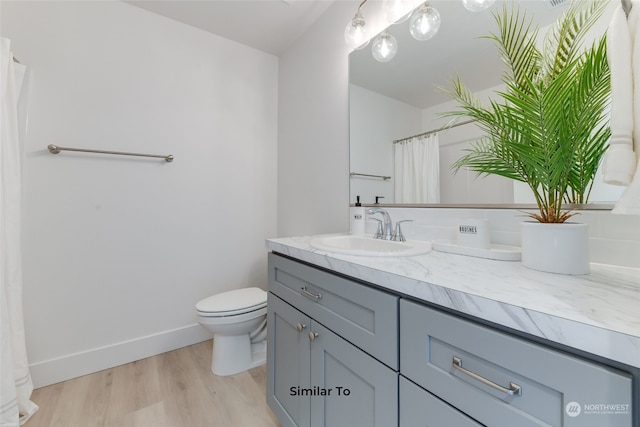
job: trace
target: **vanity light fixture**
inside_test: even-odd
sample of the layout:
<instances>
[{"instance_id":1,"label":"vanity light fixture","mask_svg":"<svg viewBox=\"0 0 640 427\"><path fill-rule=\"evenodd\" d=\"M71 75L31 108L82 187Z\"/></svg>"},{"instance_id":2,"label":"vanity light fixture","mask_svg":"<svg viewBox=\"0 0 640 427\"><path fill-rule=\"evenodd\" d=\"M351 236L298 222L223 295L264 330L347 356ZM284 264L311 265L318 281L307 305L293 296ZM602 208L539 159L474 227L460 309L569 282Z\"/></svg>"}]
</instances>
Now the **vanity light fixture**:
<instances>
[{"instance_id":1,"label":"vanity light fixture","mask_svg":"<svg viewBox=\"0 0 640 427\"><path fill-rule=\"evenodd\" d=\"M366 23L362 14L361 13L361 8L368 0L363 0L360 4L355 15L345 28L344 36L345 40L349 47L356 50L364 48L369 42L370 38L368 29L366 27Z\"/></svg>"},{"instance_id":2,"label":"vanity light fixture","mask_svg":"<svg viewBox=\"0 0 640 427\"><path fill-rule=\"evenodd\" d=\"M411 13L414 8L414 0L384 0L383 4L383 8L385 19L391 24L398 24L404 22L410 18Z\"/></svg>"},{"instance_id":3,"label":"vanity light fixture","mask_svg":"<svg viewBox=\"0 0 640 427\"><path fill-rule=\"evenodd\" d=\"M410 34L417 40L422 41L430 39L438 32L441 22L440 13L426 1L414 11L410 12L414 0L384 0L383 11L386 18L391 24L405 22L410 15ZM361 49L367 46L369 42L369 33L361 9L368 0L361 0L356 13L345 29L345 40L350 47L355 50ZM398 47L396 39L385 31L377 37L372 46L372 53L375 59L381 62L388 62L396 55ZM461 0L466 9L474 12L484 10L492 6L496 0Z\"/></svg>"},{"instance_id":4,"label":"vanity light fixture","mask_svg":"<svg viewBox=\"0 0 640 427\"><path fill-rule=\"evenodd\" d=\"M372 54L375 59L380 62L387 62L393 59L398 51L398 47L397 40L390 34L385 31L378 36L377 36L372 45Z\"/></svg>"},{"instance_id":5,"label":"vanity light fixture","mask_svg":"<svg viewBox=\"0 0 640 427\"><path fill-rule=\"evenodd\" d=\"M475 12L484 10L492 6L495 2L495 0L461 0L465 8L470 11Z\"/></svg>"},{"instance_id":6,"label":"vanity light fixture","mask_svg":"<svg viewBox=\"0 0 640 427\"><path fill-rule=\"evenodd\" d=\"M411 17L410 24L410 32L413 38L417 40L422 41L430 39L438 32L441 22L440 14L436 9L430 6L428 2L426 2L415 11Z\"/></svg>"}]
</instances>

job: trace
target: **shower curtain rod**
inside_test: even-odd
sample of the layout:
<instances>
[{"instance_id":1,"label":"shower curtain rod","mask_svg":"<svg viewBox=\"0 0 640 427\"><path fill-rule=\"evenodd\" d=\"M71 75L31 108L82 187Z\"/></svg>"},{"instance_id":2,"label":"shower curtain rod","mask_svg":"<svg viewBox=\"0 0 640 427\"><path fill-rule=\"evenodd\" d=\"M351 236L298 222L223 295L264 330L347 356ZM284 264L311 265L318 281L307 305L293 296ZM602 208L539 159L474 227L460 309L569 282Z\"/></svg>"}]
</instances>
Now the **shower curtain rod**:
<instances>
[{"instance_id":1,"label":"shower curtain rod","mask_svg":"<svg viewBox=\"0 0 640 427\"><path fill-rule=\"evenodd\" d=\"M435 133L450 129L475 122L475 120L466 120L468 121L463 121L449 126L445 126L425 132L393 141L394 144L403 142L417 137L426 136Z\"/></svg>"},{"instance_id":2,"label":"shower curtain rod","mask_svg":"<svg viewBox=\"0 0 640 427\"><path fill-rule=\"evenodd\" d=\"M57 146L53 144L49 144L47 148L53 154L58 154L62 151L69 151L82 152L104 154L122 155L131 156L147 157L156 158L163 158L167 162L172 162L174 158L173 155L160 155L146 154L125 152L101 150L83 149L63 147Z\"/></svg>"}]
</instances>

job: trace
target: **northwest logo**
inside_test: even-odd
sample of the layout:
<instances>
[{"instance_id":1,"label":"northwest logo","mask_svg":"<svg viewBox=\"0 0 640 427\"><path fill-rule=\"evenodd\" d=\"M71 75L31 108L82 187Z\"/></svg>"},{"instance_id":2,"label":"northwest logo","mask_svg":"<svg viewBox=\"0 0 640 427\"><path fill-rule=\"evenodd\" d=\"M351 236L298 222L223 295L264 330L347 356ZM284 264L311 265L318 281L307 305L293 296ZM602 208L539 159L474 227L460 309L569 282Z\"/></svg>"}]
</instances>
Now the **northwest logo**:
<instances>
[{"instance_id":1,"label":"northwest logo","mask_svg":"<svg viewBox=\"0 0 640 427\"><path fill-rule=\"evenodd\" d=\"M578 403L573 401L571 402L570 402L566 405L565 410L566 414L571 417L575 417L579 415L581 412L581 405Z\"/></svg>"}]
</instances>

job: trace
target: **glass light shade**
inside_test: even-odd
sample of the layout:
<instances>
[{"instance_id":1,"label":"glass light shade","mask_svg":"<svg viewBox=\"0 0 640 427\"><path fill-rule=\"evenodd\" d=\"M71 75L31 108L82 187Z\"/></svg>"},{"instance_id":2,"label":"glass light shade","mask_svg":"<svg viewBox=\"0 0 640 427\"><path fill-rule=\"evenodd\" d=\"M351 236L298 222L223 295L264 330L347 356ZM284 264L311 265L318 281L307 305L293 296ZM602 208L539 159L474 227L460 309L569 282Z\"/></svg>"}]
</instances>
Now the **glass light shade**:
<instances>
[{"instance_id":1,"label":"glass light shade","mask_svg":"<svg viewBox=\"0 0 640 427\"><path fill-rule=\"evenodd\" d=\"M495 2L495 0L461 0L465 8L470 11L475 12L484 10L492 6Z\"/></svg>"},{"instance_id":2,"label":"glass light shade","mask_svg":"<svg viewBox=\"0 0 640 427\"><path fill-rule=\"evenodd\" d=\"M349 23L346 27L344 35L346 43L353 49L363 49L369 42L369 36L363 16L358 12Z\"/></svg>"},{"instance_id":3,"label":"glass light shade","mask_svg":"<svg viewBox=\"0 0 640 427\"><path fill-rule=\"evenodd\" d=\"M410 34L417 40L422 41L430 39L438 32L441 22L440 14L437 10L425 3L425 4L415 11L412 16L410 22Z\"/></svg>"},{"instance_id":4,"label":"glass light shade","mask_svg":"<svg viewBox=\"0 0 640 427\"><path fill-rule=\"evenodd\" d=\"M384 32L377 37L374 41L372 45L372 54L375 59L380 62L387 62L394 58L397 52L398 48L397 40L391 35L386 32Z\"/></svg>"},{"instance_id":5,"label":"glass light shade","mask_svg":"<svg viewBox=\"0 0 640 427\"><path fill-rule=\"evenodd\" d=\"M404 22L409 19L411 12L414 7L414 2L411 0L384 0L383 4L383 8L385 19L391 24L396 24Z\"/></svg>"}]
</instances>

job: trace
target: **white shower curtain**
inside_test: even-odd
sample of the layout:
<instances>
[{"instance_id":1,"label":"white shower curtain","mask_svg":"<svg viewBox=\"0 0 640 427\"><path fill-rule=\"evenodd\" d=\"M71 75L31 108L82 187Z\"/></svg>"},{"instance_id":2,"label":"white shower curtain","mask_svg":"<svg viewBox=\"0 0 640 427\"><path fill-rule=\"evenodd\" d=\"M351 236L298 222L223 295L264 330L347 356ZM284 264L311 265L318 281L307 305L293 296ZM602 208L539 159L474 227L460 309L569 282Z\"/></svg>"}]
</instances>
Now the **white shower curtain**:
<instances>
[{"instance_id":1,"label":"white shower curtain","mask_svg":"<svg viewBox=\"0 0 640 427\"><path fill-rule=\"evenodd\" d=\"M437 132L426 136L416 137L404 142L394 143L394 152L395 160L394 175L395 203L439 203L440 199L439 170L439 146Z\"/></svg>"},{"instance_id":2,"label":"white shower curtain","mask_svg":"<svg viewBox=\"0 0 640 427\"><path fill-rule=\"evenodd\" d=\"M29 372L26 351L22 305L22 278L20 234L21 212L21 174L22 152L19 136L18 102L23 79L25 74L25 67L14 63L9 40L1 37L0 102L1 115L0 130L0 367L0 427L11 427L24 424L39 407L29 400L33 387Z\"/></svg>"}]
</instances>

